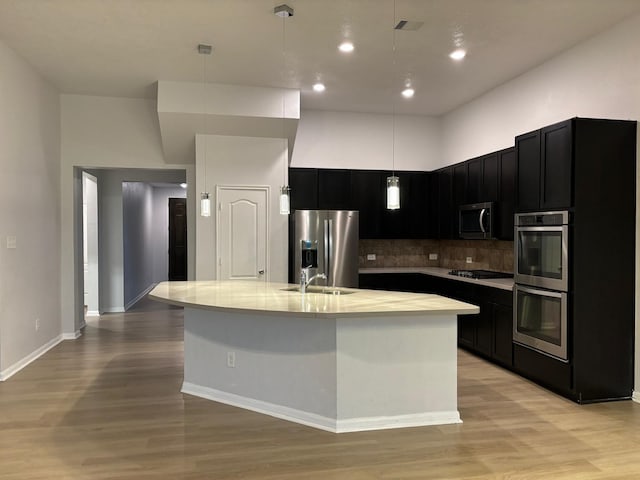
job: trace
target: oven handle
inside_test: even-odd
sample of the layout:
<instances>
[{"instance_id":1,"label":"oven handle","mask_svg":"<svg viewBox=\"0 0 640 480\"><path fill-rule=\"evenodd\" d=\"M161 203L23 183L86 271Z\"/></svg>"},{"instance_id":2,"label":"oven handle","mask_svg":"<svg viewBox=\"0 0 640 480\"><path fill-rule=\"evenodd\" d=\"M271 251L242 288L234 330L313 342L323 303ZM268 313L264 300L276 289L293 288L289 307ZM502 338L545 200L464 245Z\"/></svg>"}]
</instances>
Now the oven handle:
<instances>
[{"instance_id":1,"label":"oven handle","mask_svg":"<svg viewBox=\"0 0 640 480\"><path fill-rule=\"evenodd\" d=\"M542 296L556 298L563 298L568 295L564 292L560 292L544 290L537 289L535 288L525 287L519 284L515 284L515 289L522 292Z\"/></svg>"},{"instance_id":2,"label":"oven handle","mask_svg":"<svg viewBox=\"0 0 640 480\"><path fill-rule=\"evenodd\" d=\"M480 213L479 220L479 225L481 230L483 234L486 234L486 231L484 227L484 217L486 212L486 208L482 208Z\"/></svg>"},{"instance_id":3,"label":"oven handle","mask_svg":"<svg viewBox=\"0 0 640 480\"><path fill-rule=\"evenodd\" d=\"M553 232L563 231L567 226L563 226L515 226L515 229L517 232L522 231L542 232L546 231Z\"/></svg>"}]
</instances>

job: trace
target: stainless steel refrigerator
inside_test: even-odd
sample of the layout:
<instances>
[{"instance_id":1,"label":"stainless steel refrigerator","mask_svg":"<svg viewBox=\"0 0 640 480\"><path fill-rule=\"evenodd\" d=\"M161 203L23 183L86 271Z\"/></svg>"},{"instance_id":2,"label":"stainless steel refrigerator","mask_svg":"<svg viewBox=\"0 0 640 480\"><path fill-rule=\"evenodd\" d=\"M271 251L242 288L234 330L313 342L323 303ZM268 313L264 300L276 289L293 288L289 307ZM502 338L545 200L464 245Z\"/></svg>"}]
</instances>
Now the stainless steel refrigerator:
<instances>
[{"instance_id":1,"label":"stainless steel refrigerator","mask_svg":"<svg viewBox=\"0 0 640 480\"><path fill-rule=\"evenodd\" d=\"M293 281L299 284L301 268L309 268L308 278L321 272L326 275L326 285L334 287L358 287L358 251L359 229L359 211L327 210L296 210L294 216L293 257ZM316 285L325 285L325 279L317 279L310 283Z\"/></svg>"}]
</instances>

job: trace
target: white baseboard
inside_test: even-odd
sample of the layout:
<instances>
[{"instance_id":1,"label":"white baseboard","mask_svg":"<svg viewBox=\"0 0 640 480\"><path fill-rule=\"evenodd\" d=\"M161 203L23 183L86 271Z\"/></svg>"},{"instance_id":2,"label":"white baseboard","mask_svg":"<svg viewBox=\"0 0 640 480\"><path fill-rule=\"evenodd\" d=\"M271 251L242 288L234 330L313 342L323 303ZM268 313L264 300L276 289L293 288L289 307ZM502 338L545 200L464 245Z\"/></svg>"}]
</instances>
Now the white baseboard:
<instances>
[{"instance_id":1,"label":"white baseboard","mask_svg":"<svg viewBox=\"0 0 640 480\"><path fill-rule=\"evenodd\" d=\"M63 341L64 337L63 335L59 335L20 360L2 371L0 371L0 381L5 381L18 372L43 355L48 351Z\"/></svg>"},{"instance_id":2,"label":"white baseboard","mask_svg":"<svg viewBox=\"0 0 640 480\"><path fill-rule=\"evenodd\" d=\"M154 283L153 283L143 291L139 294L132 300L126 304L124 310L126 311L128 310L145 296L158 284Z\"/></svg>"},{"instance_id":3,"label":"white baseboard","mask_svg":"<svg viewBox=\"0 0 640 480\"><path fill-rule=\"evenodd\" d=\"M89 317L98 317L100 316L100 312L96 310L97 311L87 311L86 316Z\"/></svg>"},{"instance_id":4,"label":"white baseboard","mask_svg":"<svg viewBox=\"0 0 640 480\"><path fill-rule=\"evenodd\" d=\"M78 338L82 335L81 330L76 330L75 332L69 333L63 333L61 337L62 337L62 340L74 340Z\"/></svg>"},{"instance_id":5,"label":"white baseboard","mask_svg":"<svg viewBox=\"0 0 640 480\"><path fill-rule=\"evenodd\" d=\"M334 433L340 433L397 428L447 424L462 423L458 411L437 412L379 417L365 417L339 420L291 408L241 396L194 384L183 381L182 392L188 394L283 419Z\"/></svg>"},{"instance_id":6,"label":"white baseboard","mask_svg":"<svg viewBox=\"0 0 640 480\"><path fill-rule=\"evenodd\" d=\"M634 390L632 396L632 400L635 402L640 403L640 392Z\"/></svg>"}]
</instances>

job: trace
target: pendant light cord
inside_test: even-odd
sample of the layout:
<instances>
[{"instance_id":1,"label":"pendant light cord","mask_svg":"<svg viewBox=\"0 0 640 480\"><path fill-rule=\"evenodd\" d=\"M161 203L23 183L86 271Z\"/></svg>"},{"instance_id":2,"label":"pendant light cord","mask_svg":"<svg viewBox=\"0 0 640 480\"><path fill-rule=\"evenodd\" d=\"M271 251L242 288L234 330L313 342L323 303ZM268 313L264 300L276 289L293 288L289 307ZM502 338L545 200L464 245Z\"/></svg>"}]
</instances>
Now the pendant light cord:
<instances>
[{"instance_id":1,"label":"pendant light cord","mask_svg":"<svg viewBox=\"0 0 640 480\"><path fill-rule=\"evenodd\" d=\"M396 59L396 12L396 0L393 0L393 22L392 29L393 27L392 48L392 176L395 176L395 81Z\"/></svg>"},{"instance_id":2,"label":"pendant light cord","mask_svg":"<svg viewBox=\"0 0 640 480\"><path fill-rule=\"evenodd\" d=\"M288 151L288 143L285 134L285 94L284 87L286 76L286 56L285 52L286 38L286 32L285 23L287 17L283 15L282 20L282 63L283 65L281 75L282 75L281 79L283 91L282 94L282 131L283 143L284 157L283 180L283 186L287 187L287 179Z\"/></svg>"}]
</instances>

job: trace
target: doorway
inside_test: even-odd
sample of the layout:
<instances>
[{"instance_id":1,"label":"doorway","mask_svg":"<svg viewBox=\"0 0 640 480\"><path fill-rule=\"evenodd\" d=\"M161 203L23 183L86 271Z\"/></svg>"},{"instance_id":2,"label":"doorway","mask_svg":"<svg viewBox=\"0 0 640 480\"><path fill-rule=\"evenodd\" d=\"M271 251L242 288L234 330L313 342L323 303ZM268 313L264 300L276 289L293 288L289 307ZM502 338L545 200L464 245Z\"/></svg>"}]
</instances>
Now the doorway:
<instances>
[{"instance_id":1,"label":"doorway","mask_svg":"<svg viewBox=\"0 0 640 480\"><path fill-rule=\"evenodd\" d=\"M82 209L83 254L84 299L84 306L85 316L90 317L100 316L99 305L99 255L98 232L98 185L96 177L84 171L82 171Z\"/></svg>"},{"instance_id":2,"label":"doorway","mask_svg":"<svg viewBox=\"0 0 640 480\"><path fill-rule=\"evenodd\" d=\"M168 281L187 281L187 211L186 198L169 198L169 239L168 252L169 256L168 267Z\"/></svg>"}]
</instances>

